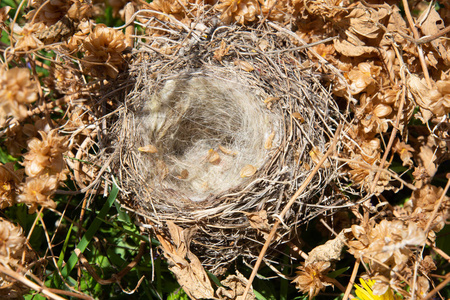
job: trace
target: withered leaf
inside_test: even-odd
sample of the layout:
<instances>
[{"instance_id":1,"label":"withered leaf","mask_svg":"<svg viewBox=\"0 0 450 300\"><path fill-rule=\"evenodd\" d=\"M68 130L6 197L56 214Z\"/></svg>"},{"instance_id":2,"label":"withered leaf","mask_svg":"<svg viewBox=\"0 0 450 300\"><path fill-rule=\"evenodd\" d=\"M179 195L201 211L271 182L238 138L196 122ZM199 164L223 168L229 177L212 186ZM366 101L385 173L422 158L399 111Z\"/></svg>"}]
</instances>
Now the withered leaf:
<instances>
[{"instance_id":1,"label":"withered leaf","mask_svg":"<svg viewBox=\"0 0 450 300\"><path fill-rule=\"evenodd\" d=\"M207 274L200 261L189 249L192 238L195 232L195 228L183 229L171 221L167 221L167 224L170 236L159 233L157 235L158 240L159 240L164 251L164 254L169 263L169 269L174 273L179 284L191 299L206 299L214 298L214 291L212 287Z\"/></svg>"},{"instance_id":2,"label":"withered leaf","mask_svg":"<svg viewBox=\"0 0 450 300\"><path fill-rule=\"evenodd\" d=\"M242 297L246 287L248 280L240 273L237 270L236 273L238 275L230 275L225 279L221 281L222 287L218 287L217 294L220 300L244 300ZM245 299L246 300L251 300L256 299L253 292L253 289L251 288Z\"/></svg>"},{"instance_id":3,"label":"withered leaf","mask_svg":"<svg viewBox=\"0 0 450 300\"><path fill-rule=\"evenodd\" d=\"M336 39L334 41L334 46L337 52L349 57L357 57L365 55L367 56L376 55L378 52L377 47L359 45L355 45L346 40L342 40Z\"/></svg>"}]
</instances>

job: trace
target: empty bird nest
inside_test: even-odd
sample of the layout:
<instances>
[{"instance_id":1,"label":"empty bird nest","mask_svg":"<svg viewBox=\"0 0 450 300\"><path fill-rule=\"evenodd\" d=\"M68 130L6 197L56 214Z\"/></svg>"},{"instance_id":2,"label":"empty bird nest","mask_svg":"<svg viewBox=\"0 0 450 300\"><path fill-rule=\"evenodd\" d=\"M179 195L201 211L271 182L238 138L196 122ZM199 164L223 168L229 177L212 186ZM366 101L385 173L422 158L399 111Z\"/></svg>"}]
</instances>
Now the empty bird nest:
<instances>
[{"instance_id":1,"label":"empty bird nest","mask_svg":"<svg viewBox=\"0 0 450 300\"><path fill-rule=\"evenodd\" d=\"M118 105L101 124L101 153L98 164L109 167L121 192L121 200L124 207L135 214L143 227L154 229L161 240L174 244L173 228L190 229L190 249L211 272L218 273L238 257L251 260L256 256L273 222L328 148L342 117L336 104L320 82L320 75L305 65L305 56L300 49L301 44L290 32L282 32L267 21L258 27L223 26L213 19L204 19L193 28L168 23L135 41L129 73L105 98L118 100ZM292 238L296 227L326 210L326 206L334 204L338 201L329 185L337 176L337 163L331 159L326 161L308 186L299 196L284 218L273 247Z\"/></svg>"}]
</instances>

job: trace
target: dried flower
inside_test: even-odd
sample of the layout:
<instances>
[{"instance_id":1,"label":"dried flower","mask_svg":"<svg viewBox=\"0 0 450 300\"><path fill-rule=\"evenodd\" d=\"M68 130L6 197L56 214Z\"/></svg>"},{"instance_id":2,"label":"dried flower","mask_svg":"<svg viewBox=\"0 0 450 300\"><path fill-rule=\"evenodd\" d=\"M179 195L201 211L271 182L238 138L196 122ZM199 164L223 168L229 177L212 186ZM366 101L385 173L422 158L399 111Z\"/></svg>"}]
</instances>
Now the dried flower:
<instances>
[{"instance_id":1,"label":"dried flower","mask_svg":"<svg viewBox=\"0 0 450 300\"><path fill-rule=\"evenodd\" d=\"M6 220L0 217L0 255L4 257L17 259L21 257L24 250L24 246L26 241L26 239L23 234L22 228L17 226Z\"/></svg>"},{"instance_id":2,"label":"dried flower","mask_svg":"<svg viewBox=\"0 0 450 300\"><path fill-rule=\"evenodd\" d=\"M18 190L18 186L21 180L22 176L21 171L14 171L14 163L8 163L0 166L0 209L5 209L3 208L9 207L15 204L16 196Z\"/></svg>"},{"instance_id":3,"label":"dried flower","mask_svg":"<svg viewBox=\"0 0 450 300\"><path fill-rule=\"evenodd\" d=\"M432 87L430 90L424 80L414 75L411 75L407 82L409 88L414 97L414 99L420 107L420 115L417 115L425 122L429 121L433 115L439 117L446 115L450 112L450 76L444 74L442 75L443 79L436 82L432 82Z\"/></svg>"},{"instance_id":4,"label":"dried flower","mask_svg":"<svg viewBox=\"0 0 450 300\"><path fill-rule=\"evenodd\" d=\"M56 208L56 204L51 198L55 191L58 186L58 180L56 176L52 176L42 175L44 176L33 178L28 177L26 181L21 187L21 193L18 197L18 203L25 203L29 208L29 213L34 213L37 209L37 205L50 208Z\"/></svg>"},{"instance_id":5,"label":"dried flower","mask_svg":"<svg viewBox=\"0 0 450 300\"><path fill-rule=\"evenodd\" d=\"M404 166L411 166L413 165L413 161L411 159L413 155L410 153L415 151L413 147L412 147L408 144L401 142L397 139L392 149L394 152L399 154Z\"/></svg>"},{"instance_id":6,"label":"dried flower","mask_svg":"<svg viewBox=\"0 0 450 300\"><path fill-rule=\"evenodd\" d=\"M14 46L14 51L27 51L35 49L41 47L45 44L37 38L36 34L44 30L46 26L42 23L37 23L29 24L31 23L26 23L23 28L22 28L15 24L14 29L14 33L17 40Z\"/></svg>"},{"instance_id":7,"label":"dried flower","mask_svg":"<svg viewBox=\"0 0 450 300\"><path fill-rule=\"evenodd\" d=\"M348 73L348 78L350 82L350 90L353 95L357 94L366 90L369 94L373 93L376 86L376 79L379 75L381 71L381 67L374 66L373 62L369 63L366 62L358 64L357 68L355 68Z\"/></svg>"},{"instance_id":8,"label":"dried flower","mask_svg":"<svg viewBox=\"0 0 450 300\"><path fill-rule=\"evenodd\" d=\"M36 177L45 174L59 176L59 180L65 180L65 172L64 174L65 164L63 158L63 153L67 150L66 143L66 138L59 136L56 129L54 129L47 133L43 131L39 131L42 140L35 138L31 139L28 144L29 152L24 155L24 160L23 164L25 167L25 173L31 177Z\"/></svg>"},{"instance_id":9,"label":"dried flower","mask_svg":"<svg viewBox=\"0 0 450 300\"><path fill-rule=\"evenodd\" d=\"M8 18L8 14L11 9L11 7L9 6L5 6L1 8L0 9L0 26L2 26L7 19Z\"/></svg>"},{"instance_id":10,"label":"dried flower","mask_svg":"<svg viewBox=\"0 0 450 300\"><path fill-rule=\"evenodd\" d=\"M420 228L425 229L425 228L432 217L432 221L430 229L435 232L439 231L444 227L450 213L450 197L444 196L442 204L436 213L436 215L433 215L434 209L443 193L443 188L434 186L430 184L426 184L421 188L413 192L410 200L404 205L407 211Z\"/></svg>"},{"instance_id":11,"label":"dried flower","mask_svg":"<svg viewBox=\"0 0 450 300\"><path fill-rule=\"evenodd\" d=\"M361 258L365 262L369 264L373 271L378 271L383 272L388 268L391 270L401 270L412 256L412 252L408 246L424 245L426 238L423 230L419 228L415 222L405 222L398 220L390 221L386 220L382 220L379 224L362 226L354 225L351 227L353 236L353 240L348 241L349 249L348 251L356 257Z\"/></svg>"},{"instance_id":12,"label":"dried flower","mask_svg":"<svg viewBox=\"0 0 450 300\"><path fill-rule=\"evenodd\" d=\"M92 5L90 1L76 0L51 0L47 1L41 0L33 0L30 5L35 8L29 12L26 16L27 19L32 20L36 23L42 23L48 26L53 25L66 16L73 20L79 21L83 19L91 16L93 9Z\"/></svg>"},{"instance_id":13,"label":"dried flower","mask_svg":"<svg viewBox=\"0 0 450 300\"><path fill-rule=\"evenodd\" d=\"M302 265L298 267L297 276L291 283L295 283L297 289L298 289L303 293L308 293L310 299L318 294L322 290L327 286L333 285L326 281L326 274L330 270L331 266L331 262L318 262L309 264L310 265Z\"/></svg>"},{"instance_id":14,"label":"dried flower","mask_svg":"<svg viewBox=\"0 0 450 300\"><path fill-rule=\"evenodd\" d=\"M30 74L28 69L24 68L14 68L7 71L0 69L0 122L4 122L5 118L11 116L18 118L22 118L27 116L27 109L26 105L37 100L37 87L34 81L30 81Z\"/></svg>"},{"instance_id":15,"label":"dried flower","mask_svg":"<svg viewBox=\"0 0 450 300\"><path fill-rule=\"evenodd\" d=\"M125 61L122 56L122 52L126 49L125 37L123 32L107 27L100 23L83 43L83 46L86 51L86 55L82 62L86 68L93 76L103 77L106 75L111 78L115 78L120 70L123 68Z\"/></svg>"},{"instance_id":16,"label":"dried flower","mask_svg":"<svg viewBox=\"0 0 450 300\"><path fill-rule=\"evenodd\" d=\"M220 0L219 3L215 7L222 14L220 18L225 23L231 23L235 22L243 24L255 21L257 16L261 13L260 7L264 4L264 0Z\"/></svg>"}]
</instances>

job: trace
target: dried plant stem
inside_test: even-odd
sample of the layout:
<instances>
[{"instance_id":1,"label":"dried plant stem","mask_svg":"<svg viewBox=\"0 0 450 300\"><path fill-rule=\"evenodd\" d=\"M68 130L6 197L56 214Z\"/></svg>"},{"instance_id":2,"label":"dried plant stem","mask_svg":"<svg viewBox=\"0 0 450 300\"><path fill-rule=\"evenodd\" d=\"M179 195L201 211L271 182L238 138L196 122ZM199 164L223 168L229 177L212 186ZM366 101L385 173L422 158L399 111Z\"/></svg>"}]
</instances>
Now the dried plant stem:
<instances>
[{"instance_id":1,"label":"dried plant stem","mask_svg":"<svg viewBox=\"0 0 450 300\"><path fill-rule=\"evenodd\" d=\"M406 99L406 83L404 80L404 75L402 75L403 84L401 97L395 124L392 130L389 141L386 147L385 152L380 163L380 164L379 168L383 168L384 165L386 161L391 149L397 133L400 122L401 116L403 113L403 109ZM374 193L375 188L382 172L378 171L376 172L370 191Z\"/></svg>"},{"instance_id":2,"label":"dried plant stem","mask_svg":"<svg viewBox=\"0 0 450 300\"><path fill-rule=\"evenodd\" d=\"M444 35L450 32L450 26L448 26L442 30L437 32L437 33L430 36L426 36L421 38L417 40L411 40L413 42L418 45L427 43L432 41L443 36ZM411 39L407 39L409 40Z\"/></svg>"},{"instance_id":3,"label":"dried plant stem","mask_svg":"<svg viewBox=\"0 0 450 300\"><path fill-rule=\"evenodd\" d=\"M125 30L126 42L127 46L129 47L133 47L134 43L133 32L134 34L134 27L132 21L133 15L135 11L134 8L133 3L130 2L126 4L125 9L125 20L128 25Z\"/></svg>"},{"instance_id":4,"label":"dried plant stem","mask_svg":"<svg viewBox=\"0 0 450 300\"><path fill-rule=\"evenodd\" d=\"M342 126L343 125L339 125L335 133L333 141L326 153L324 155L297 191L291 198L283 210L278 216L278 218L275 222L267 239L259 255L251 274L244 292L242 299L246 299L248 293L259 268L266 252L271 243L272 240L276 234L277 229L283 219L285 215L297 199L297 198L304 190L311 181L322 165L335 149Z\"/></svg>"},{"instance_id":5,"label":"dried plant stem","mask_svg":"<svg viewBox=\"0 0 450 300\"><path fill-rule=\"evenodd\" d=\"M450 263L450 256L442 250L441 249L436 247L431 243L428 241L427 240L427 245L433 249L433 251L434 251L439 255Z\"/></svg>"},{"instance_id":6,"label":"dried plant stem","mask_svg":"<svg viewBox=\"0 0 450 300\"><path fill-rule=\"evenodd\" d=\"M346 290L346 288L334 278L332 278L325 276L324 278L326 281L331 283L338 287L342 292L345 292ZM354 299L353 295L349 294L350 299Z\"/></svg>"},{"instance_id":7,"label":"dried plant stem","mask_svg":"<svg viewBox=\"0 0 450 300\"><path fill-rule=\"evenodd\" d=\"M45 286L41 286L33 282L15 271L0 264L0 272L24 284L30 288L38 292L39 293L41 293L50 299L59 300L65 300L65 299L57 295L52 292L47 288Z\"/></svg>"},{"instance_id":8,"label":"dried plant stem","mask_svg":"<svg viewBox=\"0 0 450 300\"><path fill-rule=\"evenodd\" d=\"M116 283L119 283L122 278L133 268L135 267L145 253L145 248L146 242L142 241L141 240L138 253L132 262L131 262L119 272L117 274L113 274L110 279L103 279L99 277L93 268L86 259L78 248L74 250L83 265L90 274L99 284L104 285Z\"/></svg>"},{"instance_id":9,"label":"dried plant stem","mask_svg":"<svg viewBox=\"0 0 450 300\"><path fill-rule=\"evenodd\" d=\"M410 27L413 33L415 39L418 40L420 39L419 33L415 25L413 20L409 9L409 5L407 0L402 0L402 1L407 19ZM427 65L425 61L425 60L422 48L418 45L417 44L418 54L419 52L419 57L422 68L428 87L428 89L432 87L430 78Z\"/></svg>"},{"instance_id":10,"label":"dried plant stem","mask_svg":"<svg viewBox=\"0 0 450 300\"><path fill-rule=\"evenodd\" d=\"M353 287L359 267L360 263L360 259L358 258L357 258L352 272L350 280L348 284L344 295L342 299L343 300L347 300L350 296L351 295L350 293Z\"/></svg>"},{"instance_id":11,"label":"dried plant stem","mask_svg":"<svg viewBox=\"0 0 450 300\"><path fill-rule=\"evenodd\" d=\"M94 300L94 298L90 296L83 294L82 294L78 292L73 292L62 290L60 290L51 288L47 290L58 294L65 295L72 297L73 297L76 299L81 299Z\"/></svg>"},{"instance_id":12,"label":"dried plant stem","mask_svg":"<svg viewBox=\"0 0 450 300\"><path fill-rule=\"evenodd\" d=\"M432 299L435 294L446 286L450 281L450 274L447 274L446 277L446 279L437 286L425 296L425 297L421 299L424 300Z\"/></svg>"},{"instance_id":13,"label":"dried plant stem","mask_svg":"<svg viewBox=\"0 0 450 300\"><path fill-rule=\"evenodd\" d=\"M435 206L433 211L430 217L426 227L425 230L425 234L428 235L428 233L430 230L431 225L433 221L434 221L438 211L441 207L443 200L446 196L448 190L450 186L450 173L447 173L446 177L448 178L447 183L443 191L438 203L433 206Z\"/></svg>"}]
</instances>

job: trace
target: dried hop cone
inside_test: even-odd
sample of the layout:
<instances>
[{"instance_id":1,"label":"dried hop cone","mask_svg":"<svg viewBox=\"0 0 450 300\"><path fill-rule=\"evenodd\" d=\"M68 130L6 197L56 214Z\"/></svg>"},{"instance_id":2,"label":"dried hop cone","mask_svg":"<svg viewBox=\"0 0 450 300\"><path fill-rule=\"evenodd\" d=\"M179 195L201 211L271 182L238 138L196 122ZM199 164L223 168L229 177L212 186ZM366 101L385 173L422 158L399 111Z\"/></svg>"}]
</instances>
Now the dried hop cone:
<instances>
[{"instance_id":1,"label":"dried hop cone","mask_svg":"<svg viewBox=\"0 0 450 300\"><path fill-rule=\"evenodd\" d=\"M24 155L24 160L23 164L25 167L25 173L31 177L36 177L44 174L55 175L59 176L59 180L65 180L65 164L63 158L63 154L67 149L65 137L59 136L56 130L52 130L48 133L42 131L38 131L42 139L34 138L30 140L28 144L29 152Z\"/></svg>"},{"instance_id":2,"label":"dried hop cone","mask_svg":"<svg viewBox=\"0 0 450 300\"><path fill-rule=\"evenodd\" d=\"M332 266L330 262L319 261L308 265L302 265L298 267L297 277L291 282L295 284L297 289L304 293L308 293L310 299L318 294L322 290L327 286L333 285L327 281L326 275Z\"/></svg>"},{"instance_id":3,"label":"dried hop cone","mask_svg":"<svg viewBox=\"0 0 450 300\"><path fill-rule=\"evenodd\" d=\"M122 52L126 49L125 36L121 31L109 28L102 24L96 26L94 30L82 44L86 51L86 55L83 60L83 64L89 73L90 72L93 76L104 77L105 73L109 78L115 78L124 65L124 59L122 56Z\"/></svg>"},{"instance_id":4,"label":"dried hop cone","mask_svg":"<svg viewBox=\"0 0 450 300\"><path fill-rule=\"evenodd\" d=\"M23 252L26 239L24 236L21 228L4 219L0 218L0 256L17 259L21 257Z\"/></svg>"},{"instance_id":5,"label":"dried hop cone","mask_svg":"<svg viewBox=\"0 0 450 300\"><path fill-rule=\"evenodd\" d=\"M24 68L13 68L6 71L0 68L0 122L4 122L5 118L12 116L18 118L27 117L27 109L26 105L37 100L37 86L35 82L30 79L30 73L28 69Z\"/></svg>"},{"instance_id":6,"label":"dried hop cone","mask_svg":"<svg viewBox=\"0 0 450 300\"><path fill-rule=\"evenodd\" d=\"M0 165L0 209L5 209L3 208L9 207L15 204L16 197L18 186L21 180L22 176L21 171L14 171L14 163L8 163L4 165Z\"/></svg>"},{"instance_id":7,"label":"dried hop cone","mask_svg":"<svg viewBox=\"0 0 450 300\"><path fill-rule=\"evenodd\" d=\"M18 197L18 202L26 204L29 208L29 213L34 213L39 205L40 206L51 208L56 208L56 204L51 198L55 191L58 186L58 179L54 176L42 176L35 178L27 178L26 182L21 186L21 193Z\"/></svg>"}]
</instances>

